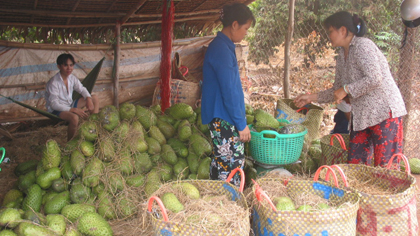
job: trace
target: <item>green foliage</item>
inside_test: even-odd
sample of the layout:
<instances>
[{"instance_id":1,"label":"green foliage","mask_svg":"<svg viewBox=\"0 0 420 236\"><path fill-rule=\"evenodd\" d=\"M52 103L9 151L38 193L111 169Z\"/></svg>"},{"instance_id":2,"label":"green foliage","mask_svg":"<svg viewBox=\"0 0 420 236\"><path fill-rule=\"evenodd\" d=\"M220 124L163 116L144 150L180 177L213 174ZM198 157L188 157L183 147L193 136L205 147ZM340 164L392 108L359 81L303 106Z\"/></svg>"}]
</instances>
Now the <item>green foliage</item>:
<instances>
[{"instance_id":1,"label":"green foliage","mask_svg":"<svg viewBox=\"0 0 420 236\"><path fill-rule=\"evenodd\" d=\"M399 14L395 9L399 9L400 0L383 0L379 1L361 0L354 0L350 1L342 0L306 0L295 2L294 40L308 37L314 31L322 37L315 45L313 40L309 40L308 45L303 45L301 49L306 55L305 60L316 60L315 54L319 54L318 49L326 46L328 41L327 35L322 23L327 17L336 12L344 10L357 14L366 21L369 30L366 37L370 38L379 44L380 48L386 53L397 45L399 41L397 35L401 35L402 25ZM250 43L250 59L256 63L269 63L269 57L278 51L277 47L284 43L288 27L288 20L289 16L287 0L257 0L249 5L256 18L256 23L255 27L251 29L247 39Z\"/></svg>"}]
</instances>

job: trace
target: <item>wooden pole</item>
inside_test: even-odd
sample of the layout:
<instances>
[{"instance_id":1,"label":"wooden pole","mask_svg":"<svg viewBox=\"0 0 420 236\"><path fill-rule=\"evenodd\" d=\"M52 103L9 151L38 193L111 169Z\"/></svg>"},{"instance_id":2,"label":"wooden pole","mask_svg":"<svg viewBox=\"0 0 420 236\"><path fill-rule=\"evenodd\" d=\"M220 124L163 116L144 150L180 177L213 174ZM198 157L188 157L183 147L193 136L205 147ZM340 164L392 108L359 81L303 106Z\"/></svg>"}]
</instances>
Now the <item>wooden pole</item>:
<instances>
[{"instance_id":1,"label":"wooden pole","mask_svg":"<svg viewBox=\"0 0 420 236\"><path fill-rule=\"evenodd\" d=\"M121 31L121 24L119 21L116 25L115 31L116 41L115 45L114 62L114 69L113 73L114 83L114 105L118 110L119 106L119 98L118 100L119 92L119 77L120 57L120 43L121 39L120 35Z\"/></svg>"},{"instance_id":2,"label":"wooden pole","mask_svg":"<svg viewBox=\"0 0 420 236\"><path fill-rule=\"evenodd\" d=\"M284 78L283 82L284 86L284 97L286 98L290 98L290 85L289 81L290 73L290 50L291 42L293 37L294 21L294 16L295 0L289 0L289 12L288 27L288 31L286 37L284 53L285 57L284 68Z\"/></svg>"},{"instance_id":3,"label":"wooden pole","mask_svg":"<svg viewBox=\"0 0 420 236\"><path fill-rule=\"evenodd\" d=\"M408 129L410 120L410 116L412 100L412 96L411 92L413 87L412 86L414 78L414 74L415 70L419 67L414 63L413 58L415 54L415 37L417 28L407 28L407 33L405 45L401 48L400 55L399 69L397 74L398 78L398 86L402 95L407 111L408 115L404 117L403 121L403 125L404 139L405 140L409 131ZM404 144L410 144L404 141Z\"/></svg>"}]
</instances>

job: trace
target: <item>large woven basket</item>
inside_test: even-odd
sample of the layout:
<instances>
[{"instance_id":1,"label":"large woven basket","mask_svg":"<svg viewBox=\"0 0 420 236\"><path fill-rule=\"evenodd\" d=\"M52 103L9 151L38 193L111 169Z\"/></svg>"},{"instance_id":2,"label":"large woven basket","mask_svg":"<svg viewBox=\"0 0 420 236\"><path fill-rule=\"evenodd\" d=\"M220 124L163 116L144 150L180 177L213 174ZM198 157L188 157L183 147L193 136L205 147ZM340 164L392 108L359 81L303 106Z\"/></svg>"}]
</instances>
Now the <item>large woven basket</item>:
<instances>
[{"instance_id":1,"label":"large woven basket","mask_svg":"<svg viewBox=\"0 0 420 236\"><path fill-rule=\"evenodd\" d=\"M371 235L382 236L396 235L418 236L418 226L416 202L416 178L411 175L408 167L405 172L390 169L393 165L393 158L397 156L399 159L403 159L406 163L405 166L409 167L408 161L400 153L393 156L389 162L387 168L375 167L357 164L339 164L336 166L340 167L348 178L364 178L367 174L377 181L377 184L385 188L396 188L397 193L390 195L374 195L359 190L350 184L349 188L358 192L361 195L360 208L358 212L357 229L357 235Z\"/></svg>"},{"instance_id":2,"label":"large woven basket","mask_svg":"<svg viewBox=\"0 0 420 236\"><path fill-rule=\"evenodd\" d=\"M256 203L252 208L252 228L255 235L313 235L323 235L346 236L355 235L356 231L356 223L357 211L359 207L359 196L355 192L337 187L330 183L323 181L317 181L317 177L313 180L294 180L293 178L287 181L286 187L288 193L306 193L315 194L331 201L339 204L347 202L348 204L342 207L321 211L308 211L310 212L291 210L293 211L277 211L267 194L260 188L258 184L254 184L254 188ZM271 182L278 182L280 179L268 178L258 179L258 183L267 185ZM262 203L263 200L268 201L270 207ZM321 167L325 169L331 167Z\"/></svg>"},{"instance_id":3,"label":"large woven basket","mask_svg":"<svg viewBox=\"0 0 420 236\"><path fill-rule=\"evenodd\" d=\"M148 207L148 212L152 220L153 231L153 235L190 236L222 236L228 235L249 236L250 231L249 210L243 191L245 180L244 172L239 168L234 169L226 180L227 181L207 180L192 180L178 181L180 182L194 184L199 190L202 189L210 190L214 193L220 195L227 195L231 199L244 208L245 214L237 216L237 221L242 227L204 231L196 227L187 224L171 222L167 215L165 207L157 195L160 193L158 189L149 200ZM239 189L235 186L229 183L231 179L237 171L241 171L241 185ZM160 211L153 209L154 202L155 200L158 204ZM164 185L172 184L170 182Z\"/></svg>"},{"instance_id":4,"label":"large woven basket","mask_svg":"<svg viewBox=\"0 0 420 236\"><path fill-rule=\"evenodd\" d=\"M322 154L320 165L348 164L348 156L349 144L350 136L347 134L330 134L324 136L320 139Z\"/></svg>"}]
</instances>

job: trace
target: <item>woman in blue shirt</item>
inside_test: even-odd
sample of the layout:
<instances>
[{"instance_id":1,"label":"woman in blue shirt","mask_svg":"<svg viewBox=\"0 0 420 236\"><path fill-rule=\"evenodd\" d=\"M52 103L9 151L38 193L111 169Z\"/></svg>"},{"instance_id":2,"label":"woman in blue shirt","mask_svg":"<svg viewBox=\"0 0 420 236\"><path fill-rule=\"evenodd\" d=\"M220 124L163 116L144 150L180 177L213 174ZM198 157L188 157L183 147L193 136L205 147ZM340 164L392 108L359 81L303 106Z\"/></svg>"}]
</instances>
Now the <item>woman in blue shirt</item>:
<instances>
[{"instance_id":1,"label":"woman in blue shirt","mask_svg":"<svg viewBox=\"0 0 420 236\"><path fill-rule=\"evenodd\" d=\"M250 130L246 124L245 105L244 98L235 51L235 42L241 42L251 25L255 23L255 19L251 11L246 5L239 3L225 6L221 12L220 20L222 21L223 27L222 31L218 32L217 36L210 44L206 52L203 67L203 78L201 111L203 124L208 124L210 131L213 145L212 162L210 168L210 178L214 180L226 180L231 171L238 167L243 168L245 159L244 152L244 143L249 141L251 138ZM232 180L232 184L239 186L240 182L240 178L237 173Z\"/></svg>"}]
</instances>

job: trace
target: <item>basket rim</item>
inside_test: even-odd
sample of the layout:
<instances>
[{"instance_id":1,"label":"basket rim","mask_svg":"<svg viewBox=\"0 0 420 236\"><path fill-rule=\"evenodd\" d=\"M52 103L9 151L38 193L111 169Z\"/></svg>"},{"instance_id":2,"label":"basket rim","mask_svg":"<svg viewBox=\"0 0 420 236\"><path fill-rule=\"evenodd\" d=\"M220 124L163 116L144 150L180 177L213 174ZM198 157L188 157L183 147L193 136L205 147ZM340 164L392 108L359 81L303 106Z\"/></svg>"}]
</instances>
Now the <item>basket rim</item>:
<instances>
[{"instance_id":1,"label":"basket rim","mask_svg":"<svg viewBox=\"0 0 420 236\"><path fill-rule=\"evenodd\" d=\"M305 130L299 133L289 134L280 134L276 131L272 131L275 132L277 132L277 135L279 135L279 138L292 138L304 136L308 131L306 127L305 126ZM254 135L258 137L264 135L260 133L263 131L259 132L258 132L250 130L251 136ZM254 126L251 124L249 125L248 125L250 129ZM271 139L273 138L269 138L261 137L264 139Z\"/></svg>"}]
</instances>

